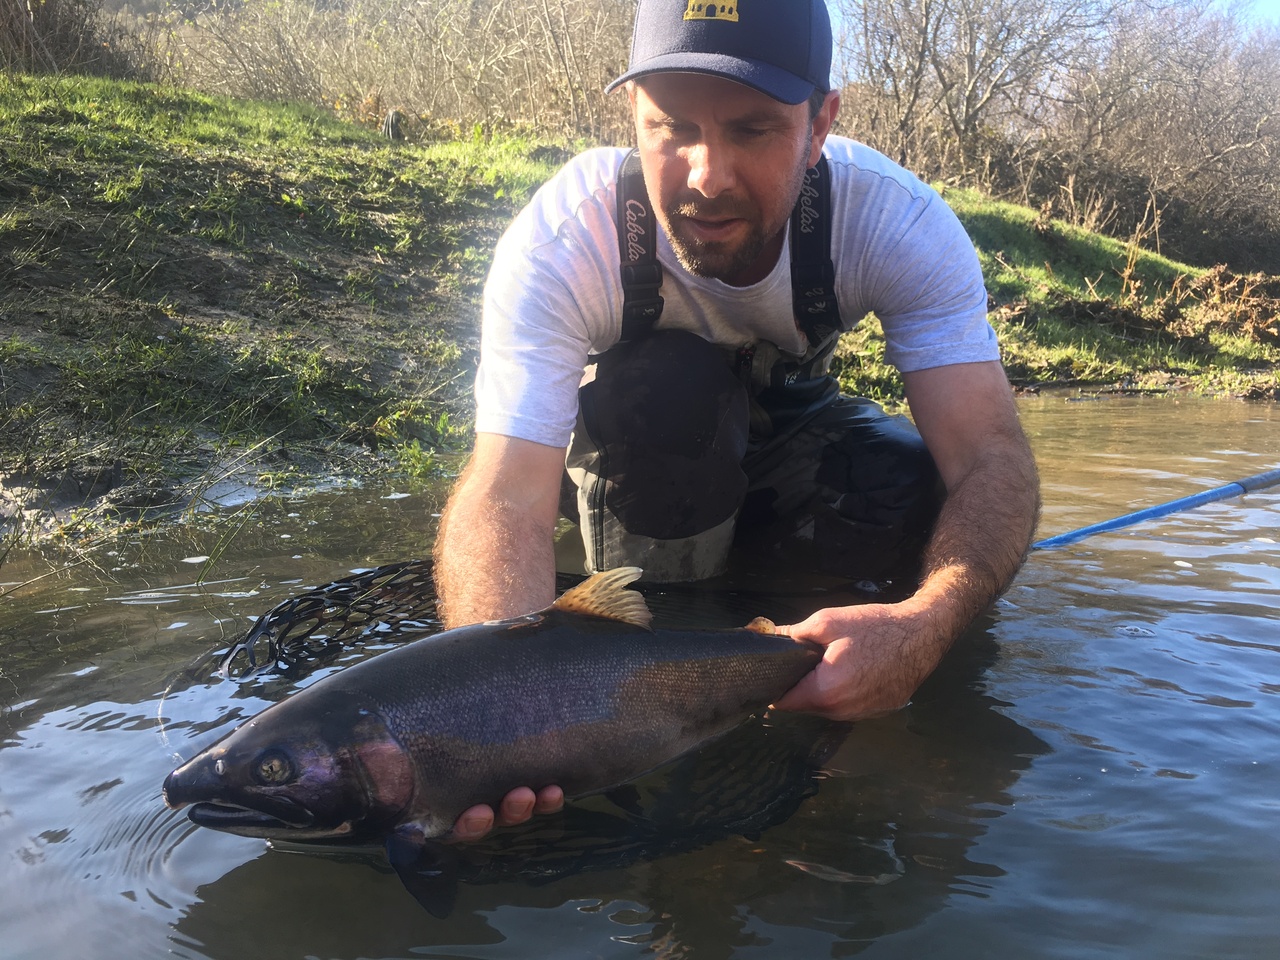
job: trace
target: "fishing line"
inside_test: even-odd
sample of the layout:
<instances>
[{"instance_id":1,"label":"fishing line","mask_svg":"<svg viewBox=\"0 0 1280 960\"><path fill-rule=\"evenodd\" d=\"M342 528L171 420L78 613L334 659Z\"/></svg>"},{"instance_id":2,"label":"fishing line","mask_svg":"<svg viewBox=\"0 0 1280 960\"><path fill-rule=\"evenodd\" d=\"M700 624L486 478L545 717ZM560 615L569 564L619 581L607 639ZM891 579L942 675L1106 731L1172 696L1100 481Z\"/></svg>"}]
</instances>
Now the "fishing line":
<instances>
[{"instance_id":1,"label":"fishing line","mask_svg":"<svg viewBox=\"0 0 1280 960\"><path fill-rule=\"evenodd\" d=\"M1205 504L1243 495L1280 484L1280 467L1261 473L1206 491L1129 513L1118 517L1061 534L1034 543L1031 549L1042 549L1066 545L1097 533L1106 532Z\"/></svg>"},{"instance_id":2,"label":"fishing line","mask_svg":"<svg viewBox=\"0 0 1280 960\"><path fill-rule=\"evenodd\" d=\"M172 674L158 700L156 716L158 735L165 750L177 761L184 762L187 758L174 748L169 739L164 712L165 703L179 681L188 681L187 687L207 678L209 665L217 654L217 651L205 651L185 667Z\"/></svg>"}]
</instances>

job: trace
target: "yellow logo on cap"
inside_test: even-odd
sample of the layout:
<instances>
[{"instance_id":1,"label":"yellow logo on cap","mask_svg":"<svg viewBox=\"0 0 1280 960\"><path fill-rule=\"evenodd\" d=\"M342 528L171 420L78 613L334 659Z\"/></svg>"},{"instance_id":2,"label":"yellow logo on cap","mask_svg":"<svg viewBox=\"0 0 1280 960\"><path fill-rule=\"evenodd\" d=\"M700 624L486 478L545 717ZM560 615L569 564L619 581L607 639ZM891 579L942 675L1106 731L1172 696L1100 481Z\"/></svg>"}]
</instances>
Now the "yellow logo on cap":
<instances>
[{"instance_id":1,"label":"yellow logo on cap","mask_svg":"<svg viewBox=\"0 0 1280 960\"><path fill-rule=\"evenodd\" d=\"M706 19L736 22L739 20L737 3L707 3L700 0L689 0L683 20L689 20Z\"/></svg>"}]
</instances>

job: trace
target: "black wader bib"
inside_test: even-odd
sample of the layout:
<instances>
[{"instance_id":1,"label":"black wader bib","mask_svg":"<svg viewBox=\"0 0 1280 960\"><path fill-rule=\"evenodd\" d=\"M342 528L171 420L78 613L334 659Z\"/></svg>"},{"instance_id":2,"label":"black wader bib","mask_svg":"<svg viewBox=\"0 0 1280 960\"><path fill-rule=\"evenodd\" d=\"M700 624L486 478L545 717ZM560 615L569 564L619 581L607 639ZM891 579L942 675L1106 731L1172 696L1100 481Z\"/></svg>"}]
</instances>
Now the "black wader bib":
<instances>
[{"instance_id":1,"label":"black wader bib","mask_svg":"<svg viewBox=\"0 0 1280 960\"><path fill-rule=\"evenodd\" d=\"M825 158L807 173L791 223L791 266L794 314L809 346L804 356L790 359L764 340L730 352L683 330L654 329L663 309L661 268L656 255L656 221L650 208L636 151L631 151L620 173L617 210L624 302L621 342L595 359L579 392L579 418L568 456L562 511L580 524L588 573L632 563L643 568L647 582L702 580L734 567L769 573L817 573L851 579L887 580L912 575L942 499L937 471L918 433L905 417L890 416L870 400L842 396L828 368L841 328L831 256L830 177Z\"/></svg>"}]
</instances>

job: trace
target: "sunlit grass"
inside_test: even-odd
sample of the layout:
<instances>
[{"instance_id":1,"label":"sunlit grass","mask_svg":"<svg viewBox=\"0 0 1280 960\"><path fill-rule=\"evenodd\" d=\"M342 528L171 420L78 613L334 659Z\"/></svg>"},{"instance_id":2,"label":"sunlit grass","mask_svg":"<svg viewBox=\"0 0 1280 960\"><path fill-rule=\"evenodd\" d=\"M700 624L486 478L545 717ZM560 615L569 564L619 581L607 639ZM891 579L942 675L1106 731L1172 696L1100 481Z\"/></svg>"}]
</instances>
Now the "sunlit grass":
<instances>
[{"instance_id":1,"label":"sunlit grass","mask_svg":"<svg viewBox=\"0 0 1280 960\"><path fill-rule=\"evenodd\" d=\"M234 461L264 459L259 472L274 483L303 470L287 460L302 446L350 445L411 476L425 477L469 443L480 296L495 242L520 207L557 166L581 147L455 129L450 140L394 142L314 107L234 100L165 87L72 77L34 78L5 73L0 79L0 450L2 469L52 475L78 461L123 462L139 477L192 469L232 448ZM1264 291L1244 310L1213 296L1241 296L1220 283L1192 290L1203 271L965 190L944 193L973 237L985 275L1007 368L1016 383L1133 384L1157 389L1175 379L1212 393L1274 397L1280 356L1266 310L1272 287L1261 281L1232 288ZM873 316L843 338L833 366L847 390L895 405L902 399L901 377L886 363L880 325Z\"/></svg>"},{"instance_id":2,"label":"sunlit grass","mask_svg":"<svg viewBox=\"0 0 1280 960\"><path fill-rule=\"evenodd\" d=\"M136 463L138 473L173 471L197 447L208 460L224 445L264 455L301 444L342 443L391 453L381 463L421 477L435 461L433 451L466 444L470 386L478 297L493 243L520 204L554 170L555 156L529 142L475 137L458 144L395 143L309 106L242 101L157 86L72 77L40 78L0 75L0 190L8 200L0 210L0 359L7 367L0 395L0 449L5 470L43 475L87 459ZM272 478L288 474L288 464L263 469Z\"/></svg>"}]
</instances>

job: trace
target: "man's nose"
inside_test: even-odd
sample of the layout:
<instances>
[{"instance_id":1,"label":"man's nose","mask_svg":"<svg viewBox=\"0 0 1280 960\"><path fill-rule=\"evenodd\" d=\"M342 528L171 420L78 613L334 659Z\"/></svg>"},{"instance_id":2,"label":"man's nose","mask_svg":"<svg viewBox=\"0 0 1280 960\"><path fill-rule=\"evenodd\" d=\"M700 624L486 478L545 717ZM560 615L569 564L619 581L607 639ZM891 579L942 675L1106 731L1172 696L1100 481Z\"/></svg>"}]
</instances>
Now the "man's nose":
<instances>
[{"instance_id":1,"label":"man's nose","mask_svg":"<svg viewBox=\"0 0 1280 960\"><path fill-rule=\"evenodd\" d=\"M704 140L692 146L688 153L689 174L688 179L688 187L711 199L730 189L734 183L734 175L732 159L724 147L709 140Z\"/></svg>"}]
</instances>

